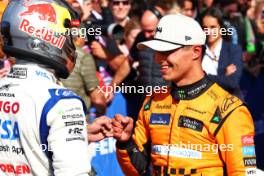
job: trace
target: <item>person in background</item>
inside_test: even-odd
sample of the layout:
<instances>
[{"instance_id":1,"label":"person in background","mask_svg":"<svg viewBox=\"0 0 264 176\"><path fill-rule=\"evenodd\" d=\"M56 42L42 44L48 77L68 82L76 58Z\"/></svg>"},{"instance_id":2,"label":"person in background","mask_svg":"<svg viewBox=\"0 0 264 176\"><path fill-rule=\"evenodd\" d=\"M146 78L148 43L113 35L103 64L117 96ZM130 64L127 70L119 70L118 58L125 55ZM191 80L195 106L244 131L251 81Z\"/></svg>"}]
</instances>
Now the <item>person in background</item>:
<instances>
[{"instance_id":1,"label":"person in background","mask_svg":"<svg viewBox=\"0 0 264 176\"><path fill-rule=\"evenodd\" d=\"M186 16L194 18L195 16L195 12L196 8L195 5L195 1L193 0L178 0L177 3L178 3L181 10L181 13Z\"/></svg>"},{"instance_id":2,"label":"person in background","mask_svg":"<svg viewBox=\"0 0 264 176\"><path fill-rule=\"evenodd\" d=\"M225 36L232 35L231 31L229 31L224 27L223 22L222 12L217 8L213 7L208 9L207 9L202 17L202 26L204 30L207 35L206 45L206 49L205 54L202 61L202 66L204 70L212 80L216 82L226 90L242 99L244 98L240 90L239 85L242 73L243 68L242 55L242 50L239 45L235 45L230 42L225 40Z\"/></svg>"},{"instance_id":3,"label":"person in background","mask_svg":"<svg viewBox=\"0 0 264 176\"><path fill-rule=\"evenodd\" d=\"M89 110L92 102L92 104L96 110L96 115L99 116L104 115L106 111L106 107L107 103L104 95L101 91L100 93L98 86L99 86L98 78L96 76L96 68L95 63L92 56L88 53L85 53L83 49L82 48L83 43L84 43L83 39L79 39L79 45L76 44L78 42L75 42L76 48L78 56L76 60L76 63L73 71L67 79L62 79L62 82L64 86L78 94L85 102L87 109Z\"/></svg>"},{"instance_id":4,"label":"person in background","mask_svg":"<svg viewBox=\"0 0 264 176\"><path fill-rule=\"evenodd\" d=\"M259 75L264 73L264 22L264 4L263 0L258 2L257 1L254 9L254 16L255 18L251 20L247 23L248 25L246 29L247 29L246 37L248 42L247 43L247 55L245 55L244 60L246 64L246 69L249 73L255 77Z\"/></svg>"},{"instance_id":5,"label":"person in background","mask_svg":"<svg viewBox=\"0 0 264 176\"><path fill-rule=\"evenodd\" d=\"M138 75L137 70L139 64L138 61L134 61L132 57L131 59L130 52L130 50L134 42L136 37L141 31L141 27L139 23L138 23L136 19L131 19L127 24L124 29L124 39L122 43L118 45L118 48L121 52L126 58L124 61L117 70L115 75L113 77L111 84L112 86L116 85L120 85L123 81L129 84L130 84L136 79Z\"/></svg>"},{"instance_id":6,"label":"person in background","mask_svg":"<svg viewBox=\"0 0 264 176\"><path fill-rule=\"evenodd\" d=\"M96 108L96 115L99 116L104 115L106 111L106 105L107 103L105 97L103 93L99 91L99 84L98 79L96 76L96 66L93 58L91 54L85 52L83 49L85 42L85 38L78 37L74 41L76 47L77 55L76 63L73 71L67 79L62 79L62 82L64 86L73 91L78 95L83 98L84 102L85 100L86 107L89 111L91 104ZM75 10L81 15L80 18L83 19L84 12L82 6L76 1L72 1L74 2L67 1L71 7ZM89 4L85 4L84 7L86 6ZM81 32L79 35L82 36Z\"/></svg>"},{"instance_id":7,"label":"person in background","mask_svg":"<svg viewBox=\"0 0 264 176\"><path fill-rule=\"evenodd\" d=\"M164 15L160 10L160 6L158 7L154 6L144 11L143 15L141 18L140 23L142 31L138 34L133 45L130 50L130 54L133 60L139 62L138 71L138 77L133 85L140 86L153 86L151 87L158 86L166 86L168 83L164 81L161 75L160 67L155 61L154 55L154 51L148 48L144 49L145 50L140 50L136 47L139 42L145 41L153 39L159 19ZM145 98L145 94L141 94L136 94L130 95L131 101L129 101L127 106L128 108L128 115L136 119L138 115L140 108Z\"/></svg>"}]
</instances>

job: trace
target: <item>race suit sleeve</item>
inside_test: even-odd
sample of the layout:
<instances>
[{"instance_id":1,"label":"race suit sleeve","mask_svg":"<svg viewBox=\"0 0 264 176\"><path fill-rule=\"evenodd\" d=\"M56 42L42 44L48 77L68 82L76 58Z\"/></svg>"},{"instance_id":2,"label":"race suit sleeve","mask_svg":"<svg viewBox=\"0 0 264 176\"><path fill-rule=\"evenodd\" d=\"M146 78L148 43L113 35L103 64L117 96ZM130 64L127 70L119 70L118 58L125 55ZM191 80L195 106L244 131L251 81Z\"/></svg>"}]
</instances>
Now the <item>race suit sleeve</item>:
<instances>
[{"instance_id":1,"label":"race suit sleeve","mask_svg":"<svg viewBox=\"0 0 264 176\"><path fill-rule=\"evenodd\" d=\"M86 123L85 116L82 103L79 99L73 98L68 99L63 99L58 101L53 107L47 115L47 123L49 127L49 132L47 140L49 148L52 154L52 164L54 175L59 176L88 176L88 172L90 171L90 161L88 151L88 143Z\"/></svg>"},{"instance_id":2,"label":"race suit sleeve","mask_svg":"<svg viewBox=\"0 0 264 176\"><path fill-rule=\"evenodd\" d=\"M121 143L122 142L117 142L116 146L117 148L117 155L118 161L122 169L122 170L126 176L131 176L144 175L148 170L148 168L150 160L150 147L149 132L149 128L146 121L145 112L143 106L140 111L138 119L132 136L129 141ZM148 98L144 101L147 102L149 98Z\"/></svg>"},{"instance_id":3,"label":"race suit sleeve","mask_svg":"<svg viewBox=\"0 0 264 176\"><path fill-rule=\"evenodd\" d=\"M250 173L255 176L256 171L255 166L256 168L256 162L254 142L254 127L252 118L247 108L243 105L231 111L227 115L224 119L223 123L220 124L218 131L215 132L217 142L218 142L221 157L226 166L226 171L228 176L244 176ZM228 146L228 148L223 148L223 146ZM223 145L221 149L221 144Z\"/></svg>"}]
</instances>

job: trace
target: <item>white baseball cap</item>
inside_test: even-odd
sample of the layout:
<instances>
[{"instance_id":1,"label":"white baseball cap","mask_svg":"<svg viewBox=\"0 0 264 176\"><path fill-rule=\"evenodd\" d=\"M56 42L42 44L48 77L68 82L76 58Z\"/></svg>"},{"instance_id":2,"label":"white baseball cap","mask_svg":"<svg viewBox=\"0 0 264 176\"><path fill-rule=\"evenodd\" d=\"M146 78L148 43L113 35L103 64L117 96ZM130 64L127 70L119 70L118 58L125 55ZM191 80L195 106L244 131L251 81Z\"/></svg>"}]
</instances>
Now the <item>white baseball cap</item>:
<instances>
[{"instance_id":1,"label":"white baseball cap","mask_svg":"<svg viewBox=\"0 0 264 176\"><path fill-rule=\"evenodd\" d=\"M204 45L206 41L206 36L203 30L197 21L196 21L192 18L185 16L181 14L171 14L165 16L161 18L157 26L155 35L153 40L138 43L137 46L140 49L147 48L145 47L150 48L156 51L168 51L176 49L184 45Z\"/></svg>"}]
</instances>

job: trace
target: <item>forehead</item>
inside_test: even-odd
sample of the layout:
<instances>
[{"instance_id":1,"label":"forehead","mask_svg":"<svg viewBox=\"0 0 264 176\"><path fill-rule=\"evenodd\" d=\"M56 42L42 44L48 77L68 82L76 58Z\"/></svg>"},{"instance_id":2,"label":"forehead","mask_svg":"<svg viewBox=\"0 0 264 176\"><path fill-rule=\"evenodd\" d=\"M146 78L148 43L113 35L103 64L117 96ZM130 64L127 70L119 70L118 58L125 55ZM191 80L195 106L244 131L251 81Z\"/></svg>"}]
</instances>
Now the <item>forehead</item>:
<instances>
[{"instance_id":1,"label":"forehead","mask_svg":"<svg viewBox=\"0 0 264 176\"><path fill-rule=\"evenodd\" d=\"M202 21L203 25L218 25L219 24L217 18L216 18L212 16L205 16Z\"/></svg>"}]
</instances>

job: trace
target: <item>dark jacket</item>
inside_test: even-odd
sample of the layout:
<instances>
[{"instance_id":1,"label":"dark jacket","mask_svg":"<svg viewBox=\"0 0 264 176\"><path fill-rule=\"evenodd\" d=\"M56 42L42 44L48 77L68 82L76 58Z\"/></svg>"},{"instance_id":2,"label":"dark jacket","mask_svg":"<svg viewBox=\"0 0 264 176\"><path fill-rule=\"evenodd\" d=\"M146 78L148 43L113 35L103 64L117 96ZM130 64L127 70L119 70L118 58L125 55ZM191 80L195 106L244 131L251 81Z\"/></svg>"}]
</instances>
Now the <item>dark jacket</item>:
<instances>
[{"instance_id":1,"label":"dark jacket","mask_svg":"<svg viewBox=\"0 0 264 176\"><path fill-rule=\"evenodd\" d=\"M144 35L142 31L137 37L131 50L131 54L132 58L139 61L139 69L138 67L139 72L138 83L139 85L148 86L164 86L168 84L163 80L160 70L160 65L158 65L155 61L154 51L150 49L138 50L136 47L137 43L148 40L144 37Z\"/></svg>"},{"instance_id":2,"label":"dark jacket","mask_svg":"<svg viewBox=\"0 0 264 176\"><path fill-rule=\"evenodd\" d=\"M222 87L231 93L237 96L243 100L243 96L239 85L242 73L243 67L242 54L242 50L240 46L241 45L235 45L230 42L223 41L222 45L222 49L221 49L219 62L218 66L217 75L209 75L209 76L212 80L216 82ZM237 70L232 74L228 76L225 75L226 69L228 65L233 64L235 65Z\"/></svg>"}]
</instances>

